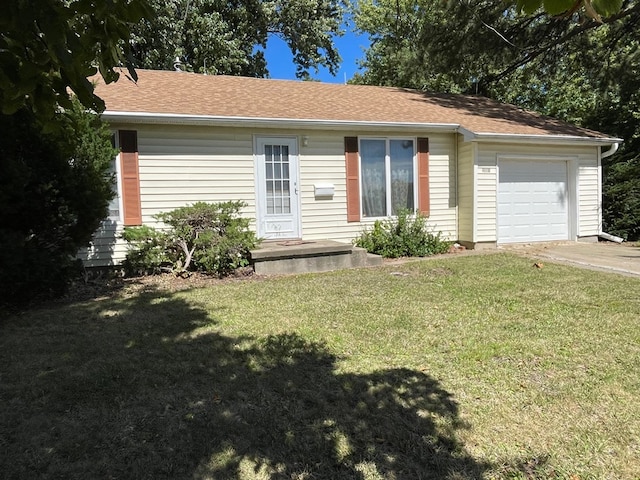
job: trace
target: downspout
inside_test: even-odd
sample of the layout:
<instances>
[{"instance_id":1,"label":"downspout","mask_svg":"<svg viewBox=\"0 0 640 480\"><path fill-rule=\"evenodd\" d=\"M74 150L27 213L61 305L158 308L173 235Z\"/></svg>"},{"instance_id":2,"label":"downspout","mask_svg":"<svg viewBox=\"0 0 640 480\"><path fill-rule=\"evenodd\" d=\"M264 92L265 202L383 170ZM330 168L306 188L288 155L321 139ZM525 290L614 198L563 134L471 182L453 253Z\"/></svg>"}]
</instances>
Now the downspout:
<instances>
[{"instance_id":1,"label":"downspout","mask_svg":"<svg viewBox=\"0 0 640 480\"><path fill-rule=\"evenodd\" d=\"M598 236L603 239L617 243L622 243L625 239L601 231ZM610 148L610 149L602 153L601 152L600 160L601 160L615 154L619 147L619 143L613 143Z\"/></svg>"},{"instance_id":2,"label":"downspout","mask_svg":"<svg viewBox=\"0 0 640 480\"><path fill-rule=\"evenodd\" d=\"M601 157L599 158L603 159L608 157L616 153L619 148L619 142L618 144L617 142L612 144L610 149L606 151L601 153Z\"/></svg>"},{"instance_id":3,"label":"downspout","mask_svg":"<svg viewBox=\"0 0 640 480\"><path fill-rule=\"evenodd\" d=\"M459 165L459 149L460 135L458 132L455 136L454 152L455 160L454 164L455 166L455 192L456 198L455 200L456 204L455 211L456 215L455 230L456 242L459 242L460 238L459 223L459 191L458 187Z\"/></svg>"}]
</instances>

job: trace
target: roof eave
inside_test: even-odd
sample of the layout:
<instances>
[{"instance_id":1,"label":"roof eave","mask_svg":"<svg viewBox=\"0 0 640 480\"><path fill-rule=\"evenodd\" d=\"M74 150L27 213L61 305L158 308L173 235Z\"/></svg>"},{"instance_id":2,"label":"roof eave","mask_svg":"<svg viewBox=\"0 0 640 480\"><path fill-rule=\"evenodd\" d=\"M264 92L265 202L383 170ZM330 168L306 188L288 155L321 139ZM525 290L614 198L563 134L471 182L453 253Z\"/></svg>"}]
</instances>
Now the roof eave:
<instances>
[{"instance_id":1,"label":"roof eave","mask_svg":"<svg viewBox=\"0 0 640 480\"><path fill-rule=\"evenodd\" d=\"M161 124L203 126L248 127L261 128L298 128L328 130L332 130L337 128L342 129L346 127L356 128L360 130L378 130L382 129L389 130L422 130L448 132L457 132L460 126L452 123L444 123L440 124L412 122L394 122L312 119L278 118L243 117L176 114L139 112L108 111L102 113L103 119L111 123L128 124Z\"/></svg>"},{"instance_id":2,"label":"roof eave","mask_svg":"<svg viewBox=\"0 0 640 480\"><path fill-rule=\"evenodd\" d=\"M198 115L142 112L112 111L108 110L102 113L102 117L109 122L121 124L164 124L179 125L269 128L273 129L282 128L290 128L328 130L351 128L361 131L388 130L416 130L446 132L457 132L462 134L465 142L500 143L524 143L535 144L543 140L547 143L571 145L583 145L602 146L623 143L622 139L614 137L606 137L536 134L511 134L484 132L474 132L458 124L448 123L395 122L317 119L278 118L226 116Z\"/></svg>"},{"instance_id":3,"label":"roof eave","mask_svg":"<svg viewBox=\"0 0 640 480\"><path fill-rule=\"evenodd\" d=\"M543 140L547 143L552 143L558 145L574 145L578 144L588 146L603 146L622 143L624 139L613 137L579 136L565 135L539 134L508 134L484 132L473 132L461 126L458 131L463 135L465 142L500 143L526 143L535 144Z\"/></svg>"}]
</instances>

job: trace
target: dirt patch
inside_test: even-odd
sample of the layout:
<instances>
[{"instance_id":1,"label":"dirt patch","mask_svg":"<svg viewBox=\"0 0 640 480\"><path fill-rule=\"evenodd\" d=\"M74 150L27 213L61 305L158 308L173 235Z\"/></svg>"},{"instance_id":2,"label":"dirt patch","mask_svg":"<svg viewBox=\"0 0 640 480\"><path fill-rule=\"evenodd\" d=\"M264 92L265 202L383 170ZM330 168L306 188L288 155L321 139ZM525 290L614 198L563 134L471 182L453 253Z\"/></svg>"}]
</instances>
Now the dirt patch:
<instances>
[{"instance_id":1,"label":"dirt patch","mask_svg":"<svg viewBox=\"0 0 640 480\"><path fill-rule=\"evenodd\" d=\"M160 290L170 292L182 291L197 288L203 288L230 282L249 281L256 281L265 278L254 274L252 267L244 267L236 270L232 275L222 278L195 272L187 276L180 276L170 273L131 278L125 278L115 274L105 275L92 279L78 280L71 285L67 294L57 301L64 303L106 298L118 294L125 296L131 296L146 291Z\"/></svg>"}]
</instances>

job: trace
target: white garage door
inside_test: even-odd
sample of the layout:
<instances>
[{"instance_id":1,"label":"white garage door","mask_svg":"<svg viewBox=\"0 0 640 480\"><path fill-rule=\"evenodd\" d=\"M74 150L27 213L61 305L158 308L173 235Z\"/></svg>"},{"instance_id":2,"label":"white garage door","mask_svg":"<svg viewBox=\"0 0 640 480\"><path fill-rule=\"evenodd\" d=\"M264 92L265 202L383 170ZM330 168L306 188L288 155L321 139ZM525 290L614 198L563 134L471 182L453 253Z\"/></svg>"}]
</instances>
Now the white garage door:
<instances>
[{"instance_id":1,"label":"white garage door","mask_svg":"<svg viewBox=\"0 0 640 480\"><path fill-rule=\"evenodd\" d=\"M569 239L567 161L521 160L504 160L499 163L498 208L498 243L508 243L565 240Z\"/></svg>"}]
</instances>

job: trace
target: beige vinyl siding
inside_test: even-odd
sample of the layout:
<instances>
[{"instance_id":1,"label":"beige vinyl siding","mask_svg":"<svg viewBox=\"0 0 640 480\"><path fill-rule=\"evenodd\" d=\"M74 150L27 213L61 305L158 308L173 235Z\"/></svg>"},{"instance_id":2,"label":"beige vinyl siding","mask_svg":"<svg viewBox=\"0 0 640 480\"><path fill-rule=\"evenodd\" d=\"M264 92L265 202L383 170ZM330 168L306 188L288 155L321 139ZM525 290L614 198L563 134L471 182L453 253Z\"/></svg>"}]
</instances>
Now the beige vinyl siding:
<instances>
[{"instance_id":1,"label":"beige vinyl siding","mask_svg":"<svg viewBox=\"0 0 640 480\"><path fill-rule=\"evenodd\" d=\"M591 146L535 145L523 144L488 144L479 143L478 150L476 208L476 242L492 242L497 240L496 212L497 178L497 160L499 156L519 156L539 159L565 157L569 160L577 159L578 173L578 180L576 185L578 205L577 212L577 227L578 236L596 235L598 229L600 214L600 191L598 187L598 174L597 147ZM569 167L569 176L572 171Z\"/></svg>"},{"instance_id":2,"label":"beige vinyl siding","mask_svg":"<svg viewBox=\"0 0 640 480\"><path fill-rule=\"evenodd\" d=\"M346 197L346 178L344 144L344 134L340 132L301 132L301 135L308 137L308 146L300 146L300 171L302 230L302 238L311 240L328 239L339 241L350 242L359 231L354 232L353 225L347 222ZM314 185L320 183L334 184L335 192L333 198L316 198Z\"/></svg>"},{"instance_id":3,"label":"beige vinyl siding","mask_svg":"<svg viewBox=\"0 0 640 480\"><path fill-rule=\"evenodd\" d=\"M102 224L94 236L88 248L83 249L78 253L77 257L83 261L87 266L96 267L103 267L115 265L119 263L125 258L126 252L126 243L120 238L123 228L122 224L112 220L106 220Z\"/></svg>"},{"instance_id":4,"label":"beige vinyl siding","mask_svg":"<svg viewBox=\"0 0 640 480\"><path fill-rule=\"evenodd\" d=\"M458 180L457 184L458 190L458 240L466 242L474 242L473 230L474 226L474 194L475 190L474 183L474 144L462 141L462 135L458 135L458 170L457 168Z\"/></svg>"},{"instance_id":5,"label":"beige vinyl siding","mask_svg":"<svg viewBox=\"0 0 640 480\"><path fill-rule=\"evenodd\" d=\"M253 138L250 131L241 131L237 129L181 126L150 126L138 128L140 188L143 222L148 225L157 224L153 215L200 201L213 202L240 200L249 204L243 214L255 218L254 162L253 157Z\"/></svg>"},{"instance_id":6,"label":"beige vinyl siding","mask_svg":"<svg viewBox=\"0 0 640 480\"><path fill-rule=\"evenodd\" d=\"M152 226L160 226L154 218L156 214L200 201L211 202L241 200L249 204L242 213L253 220L252 228L255 228L256 208L254 139L261 136L308 137L307 145L299 144L302 238L307 239L330 239L349 242L374 222L347 222L346 209L346 180L344 146L344 136L358 136L361 132L330 131L291 131L276 129L224 128L162 125L137 126L139 155L140 189L143 223ZM457 240L455 134L415 132L392 133L379 131L360 136L395 137L428 137L430 148L430 186L431 208L429 224L447 238ZM126 246L121 240L113 242L121 230L121 225L112 223L109 229L96 235L93 248L86 257L91 265L96 265L122 261L126 252ZM315 198L314 185L318 183L334 184L335 194L332 198Z\"/></svg>"},{"instance_id":7,"label":"beige vinyl siding","mask_svg":"<svg viewBox=\"0 0 640 480\"><path fill-rule=\"evenodd\" d=\"M162 226L153 218L156 214L200 201L213 202L232 200L241 200L249 204L242 213L255 220L255 200L253 146L252 132L235 129L201 127L159 125L155 126L136 126L138 138L141 207L143 224L153 226ZM126 254L126 243L118 238L123 226L112 222L94 235L91 249L79 255L92 267L120 263ZM119 126L112 126L116 131Z\"/></svg>"},{"instance_id":8,"label":"beige vinyl siding","mask_svg":"<svg viewBox=\"0 0 640 480\"><path fill-rule=\"evenodd\" d=\"M359 222L347 222L346 207L346 178L344 148L344 136L357 136L359 132L307 131L297 131L299 137L307 136L307 146L300 145L300 180L302 237L309 240L328 239L349 242L360 234L365 227L372 225L373 221ZM393 137L409 137L428 136L430 141L430 153L431 213L429 224L451 239L456 239L455 178L455 171L452 167L454 160L454 135L427 135L415 132L403 133L399 135L386 132L368 133L362 136ZM314 186L319 183L328 183L334 185L335 195L330 198L315 198Z\"/></svg>"},{"instance_id":9,"label":"beige vinyl siding","mask_svg":"<svg viewBox=\"0 0 640 480\"><path fill-rule=\"evenodd\" d=\"M363 229L372 225L374 220L359 222L347 222L346 191L346 176L344 150L344 136L357 136L359 132L303 132L299 134L308 136L308 146L300 146L300 177L302 196L302 217L303 239L328 239L349 242L361 233ZM431 212L428 223L436 231L440 231L448 239L457 240L456 223L455 159L455 136L451 134L426 134L422 132L403 132L399 134L384 132L368 132L362 137L429 137L429 161ZM335 196L330 199L314 198L314 183L332 183L335 188Z\"/></svg>"},{"instance_id":10,"label":"beige vinyl siding","mask_svg":"<svg viewBox=\"0 0 640 480\"><path fill-rule=\"evenodd\" d=\"M600 168L598 160L597 146L588 149L580 150L578 162L578 195L579 211L578 236L580 237L597 235L601 233L602 225L602 211L600 177Z\"/></svg>"},{"instance_id":11,"label":"beige vinyl siding","mask_svg":"<svg viewBox=\"0 0 640 480\"><path fill-rule=\"evenodd\" d=\"M476 186L475 230L476 242L496 241L496 226L497 204L496 200L497 188L497 179L496 156L492 159L479 154L476 167L476 172L475 176Z\"/></svg>"},{"instance_id":12,"label":"beige vinyl siding","mask_svg":"<svg viewBox=\"0 0 640 480\"><path fill-rule=\"evenodd\" d=\"M431 212L429 218L429 223L436 231L440 232L449 240L458 240L457 222L456 161L455 157L456 149L456 134L439 134L437 135L429 135L429 146L430 150L429 161L429 175L431 206Z\"/></svg>"}]
</instances>

